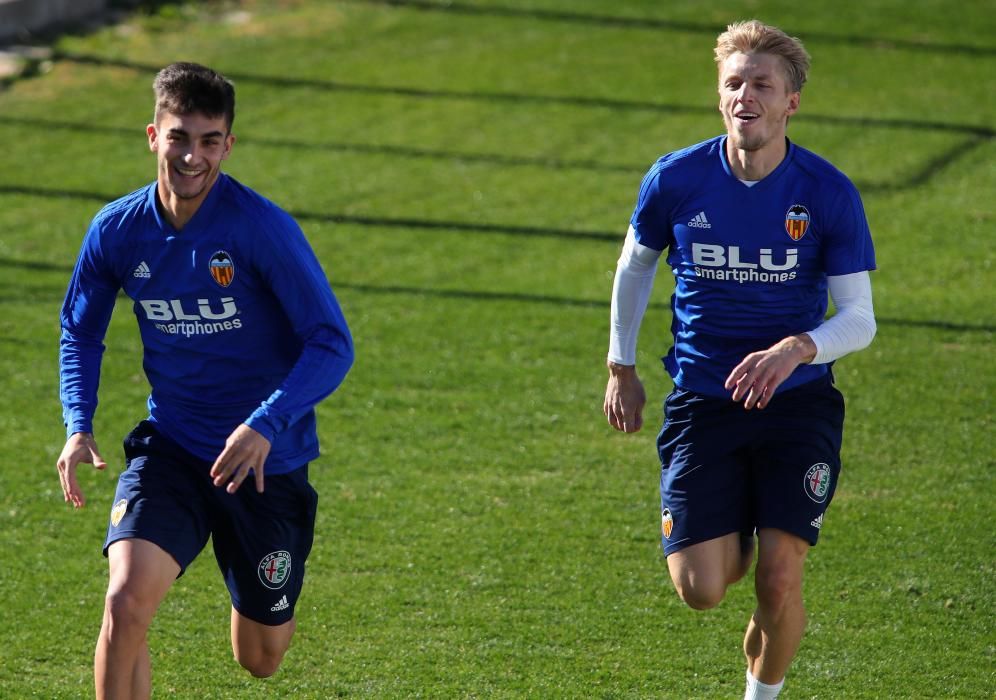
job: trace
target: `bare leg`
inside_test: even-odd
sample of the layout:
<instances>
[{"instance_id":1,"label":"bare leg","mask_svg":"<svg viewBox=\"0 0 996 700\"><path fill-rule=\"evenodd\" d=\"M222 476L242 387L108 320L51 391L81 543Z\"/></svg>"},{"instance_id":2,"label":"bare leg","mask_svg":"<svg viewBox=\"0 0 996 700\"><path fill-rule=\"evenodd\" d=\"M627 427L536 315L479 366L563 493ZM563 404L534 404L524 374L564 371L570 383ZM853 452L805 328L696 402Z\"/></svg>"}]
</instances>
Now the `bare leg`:
<instances>
[{"instance_id":1,"label":"bare leg","mask_svg":"<svg viewBox=\"0 0 996 700\"><path fill-rule=\"evenodd\" d=\"M132 692L131 697L136 698L151 698L151 664L149 651L147 641L143 639L134 668L132 682Z\"/></svg>"},{"instance_id":2,"label":"bare leg","mask_svg":"<svg viewBox=\"0 0 996 700\"><path fill-rule=\"evenodd\" d=\"M138 538L113 542L108 551L110 574L102 625L95 650L94 663L95 688L97 700L138 699L149 697L151 686L151 669L145 634L160 603L165 596L180 570L179 566L169 554L153 543Z\"/></svg>"},{"instance_id":3,"label":"bare leg","mask_svg":"<svg viewBox=\"0 0 996 700\"><path fill-rule=\"evenodd\" d=\"M276 672L289 646L296 627L296 621L292 619L284 624L275 626L265 625L249 619L237 612L233 607L231 613L231 635L233 652L236 660L254 676L262 678L271 676Z\"/></svg>"},{"instance_id":4,"label":"bare leg","mask_svg":"<svg viewBox=\"0 0 996 700\"><path fill-rule=\"evenodd\" d=\"M679 595L686 604L695 609L708 609L718 604L725 595L727 587L742 578L749 568L753 558L753 546L743 548L739 532L726 535L693 545L668 556L667 561L672 580Z\"/></svg>"},{"instance_id":5,"label":"bare leg","mask_svg":"<svg viewBox=\"0 0 996 700\"><path fill-rule=\"evenodd\" d=\"M744 649L749 669L753 676L764 683L775 684L783 679L800 644L806 624L806 617L802 595L803 565L810 546L807 542L791 534L776 529L764 529L759 532L759 551L755 582L758 606L748 625L744 642Z\"/></svg>"}]
</instances>

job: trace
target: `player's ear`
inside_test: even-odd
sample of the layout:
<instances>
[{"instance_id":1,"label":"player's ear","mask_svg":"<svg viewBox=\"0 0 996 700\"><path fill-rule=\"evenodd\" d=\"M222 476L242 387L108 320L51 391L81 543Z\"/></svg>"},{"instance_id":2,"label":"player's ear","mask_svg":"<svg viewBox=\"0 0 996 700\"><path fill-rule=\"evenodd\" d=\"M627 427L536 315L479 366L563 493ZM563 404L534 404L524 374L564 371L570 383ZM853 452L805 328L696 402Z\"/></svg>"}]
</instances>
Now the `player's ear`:
<instances>
[{"instance_id":1,"label":"player's ear","mask_svg":"<svg viewBox=\"0 0 996 700\"><path fill-rule=\"evenodd\" d=\"M786 112L787 116L791 116L795 114L799 107L801 98L801 93L797 91L789 94L789 103Z\"/></svg>"},{"instance_id":2,"label":"player's ear","mask_svg":"<svg viewBox=\"0 0 996 700\"><path fill-rule=\"evenodd\" d=\"M236 136L233 133L229 132L225 139L225 147L223 153L221 157L223 161L228 158L231 153L233 147L236 140Z\"/></svg>"},{"instance_id":3,"label":"player's ear","mask_svg":"<svg viewBox=\"0 0 996 700\"><path fill-rule=\"evenodd\" d=\"M157 151L158 131L156 125L151 123L147 125L147 134L150 151L155 152Z\"/></svg>"}]
</instances>

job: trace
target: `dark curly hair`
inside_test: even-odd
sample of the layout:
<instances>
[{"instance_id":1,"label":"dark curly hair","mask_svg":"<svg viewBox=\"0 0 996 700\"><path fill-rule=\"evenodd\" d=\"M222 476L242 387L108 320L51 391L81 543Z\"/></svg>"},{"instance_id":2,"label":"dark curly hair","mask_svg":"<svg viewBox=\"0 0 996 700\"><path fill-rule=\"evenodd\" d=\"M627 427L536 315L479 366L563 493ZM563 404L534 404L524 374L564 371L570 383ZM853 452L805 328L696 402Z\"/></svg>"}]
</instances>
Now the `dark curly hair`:
<instances>
[{"instance_id":1,"label":"dark curly hair","mask_svg":"<svg viewBox=\"0 0 996 700\"><path fill-rule=\"evenodd\" d=\"M183 62L176 62L162 69L156 76L153 85L156 98L154 120L158 123L160 115L166 112L177 114L201 113L209 117L224 117L228 129L231 130L235 115L235 92L233 83L212 69L195 63Z\"/></svg>"}]
</instances>

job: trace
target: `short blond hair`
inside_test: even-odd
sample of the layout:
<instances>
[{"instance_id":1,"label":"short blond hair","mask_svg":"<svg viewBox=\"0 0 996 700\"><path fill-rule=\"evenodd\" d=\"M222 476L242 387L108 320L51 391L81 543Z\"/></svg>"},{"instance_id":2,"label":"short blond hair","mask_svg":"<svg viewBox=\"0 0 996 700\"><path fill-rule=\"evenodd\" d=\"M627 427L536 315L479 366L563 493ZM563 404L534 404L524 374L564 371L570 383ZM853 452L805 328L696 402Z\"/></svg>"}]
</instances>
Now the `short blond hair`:
<instances>
[{"instance_id":1,"label":"short blond hair","mask_svg":"<svg viewBox=\"0 0 996 700\"><path fill-rule=\"evenodd\" d=\"M715 51L715 59L720 71L727 58L735 53L765 53L777 56L781 59L792 92L800 92L806 80L810 64L810 57L799 39L788 35L776 27L764 24L757 20L748 20L730 24L725 32L718 36Z\"/></svg>"}]
</instances>

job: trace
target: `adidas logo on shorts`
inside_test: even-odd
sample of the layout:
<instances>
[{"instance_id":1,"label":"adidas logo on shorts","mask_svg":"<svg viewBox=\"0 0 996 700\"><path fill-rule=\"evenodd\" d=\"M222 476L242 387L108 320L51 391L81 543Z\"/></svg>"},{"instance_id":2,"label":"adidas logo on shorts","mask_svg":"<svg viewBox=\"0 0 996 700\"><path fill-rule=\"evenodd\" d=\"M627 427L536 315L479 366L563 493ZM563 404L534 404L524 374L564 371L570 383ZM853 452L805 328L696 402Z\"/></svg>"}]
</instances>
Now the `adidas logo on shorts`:
<instances>
[{"instance_id":1,"label":"adidas logo on shorts","mask_svg":"<svg viewBox=\"0 0 996 700\"><path fill-rule=\"evenodd\" d=\"M811 522L811 526L817 528L815 529L820 529L823 523L823 515L825 514L821 514Z\"/></svg>"},{"instance_id":2,"label":"adidas logo on shorts","mask_svg":"<svg viewBox=\"0 0 996 700\"><path fill-rule=\"evenodd\" d=\"M145 261L143 260L135 269L133 273L133 277L138 278L151 278L151 272L149 267Z\"/></svg>"},{"instance_id":3,"label":"adidas logo on shorts","mask_svg":"<svg viewBox=\"0 0 996 700\"><path fill-rule=\"evenodd\" d=\"M285 594L275 605L270 608L271 612L275 612L283 610L290 607Z\"/></svg>"}]
</instances>

